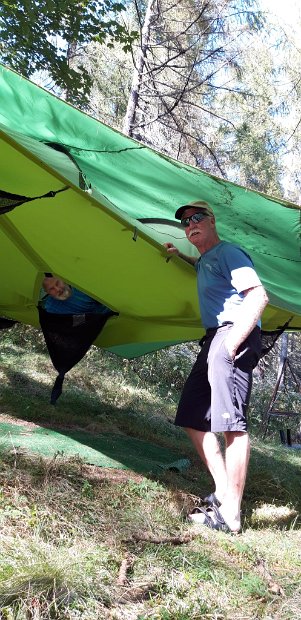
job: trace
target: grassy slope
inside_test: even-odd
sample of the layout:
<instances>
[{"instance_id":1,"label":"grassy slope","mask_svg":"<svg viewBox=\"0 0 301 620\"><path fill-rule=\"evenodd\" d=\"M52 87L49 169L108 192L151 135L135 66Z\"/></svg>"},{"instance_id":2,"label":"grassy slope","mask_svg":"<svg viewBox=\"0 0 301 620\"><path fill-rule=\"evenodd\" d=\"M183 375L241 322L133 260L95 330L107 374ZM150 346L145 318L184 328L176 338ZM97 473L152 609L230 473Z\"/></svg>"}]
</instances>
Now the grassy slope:
<instances>
[{"instance_id":1,"label":"grassy slope","mask_svg":"<svg viewBox=\"0 0 301 620\"><path fill-rule=\"evenodd\" d=\"M55 409L48 404L50 388L55 375L44 351L38 334L33 338L22 329L15 335L1 333L1 410L0 421L11 420L35 424L83 428L94 433L110 430L153 441L163 446L178 447L191 457L192 467L183 474L165 473L159 478L144 477L134 472L98 469L60 454L51 460L30 457L19 452L16 446L1 455L0 530L0 618L111 620L194 620L204 618L219 620L282 619L301 618L301 544L299 513L301 507L300 478L301 453L252 437L253 448L243 508L244 516L243 534L235 537L190 525L184 519L197 494L210 490L210 481L183 433L171 424L178 394L171 386L164 386L159 380L152 386L143 380L143 366L135 373L135 364L122 361L93 349L68 377L63 395Z\"/></svg>"}]
</instances>

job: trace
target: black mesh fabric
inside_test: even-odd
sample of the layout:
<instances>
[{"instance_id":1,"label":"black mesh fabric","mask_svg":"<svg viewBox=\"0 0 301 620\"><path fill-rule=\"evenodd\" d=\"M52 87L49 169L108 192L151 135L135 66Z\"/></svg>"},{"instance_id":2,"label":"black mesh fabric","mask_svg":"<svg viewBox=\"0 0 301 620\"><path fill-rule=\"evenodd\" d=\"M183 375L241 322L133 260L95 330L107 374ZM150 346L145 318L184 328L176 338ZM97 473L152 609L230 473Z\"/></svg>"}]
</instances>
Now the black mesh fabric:
<instances>
[{"instance_id":1,"label":"black mesh fabric","mask_svg":"<svg viewBox=\"0 0 301 620\"><path fill-rule=\"evenodd\" d=\"M261 336L262 348L260 358L262 358L272 350L277 340L288 327L292 317L284 324L284 325L273 331L267 331L261 330Z\"/></svg>"},{"instance_id":2,"label":"black mesh fabric","mask_svg":"<svg viewBox=\"0 0 301 620\"><path fill-rule=\"evenodd\" d=\"M51 393L51 403L55 404L62 392L62 387L65 374L82 359L104 326L108 318L115 313L105 315L94 313L87 313L79 315L56 314L45 311L42 307L38 307L40 324L52 363L58 374Z\"/></svg>"},{"instance_id":3,"label":"black mesh fabric","mask_svg":"<svg viewBox=\"0 0 301 620\"><path fill-rule=\"evenodd\" d=\"M20 205L28 201L28 197L14 194L6 192L2 190L0 190L0 214L4 214L14 209L15 207Z\"/></svg>"},{"instance_id":4,"label":"black mesh fabric","mask_svg":"<svg viewBox=\"0 0 301 620\"><path fill-rule=\"evenodd\" d=\"M3 318L5 317L0 317L0 329L8 329L14 326L17 322L17 321L11 319Z\"/></svg>"},{"instance_id":5,"label":"black mesh fabric","mask_svg":"<svg viewBox=\"0 0 301 620\"><path fill-rule=\"evenodd\" d=\"M41 196L30 197L19 195L13 194L0 189L0 215L7 213L11 211L16 207L28 202L39 199L46 198L51 198L55 196L62 191L64 191L69 188L65 187L65 188L59 190L53 191L52 190Z\"/></svg>"}]
</instances>

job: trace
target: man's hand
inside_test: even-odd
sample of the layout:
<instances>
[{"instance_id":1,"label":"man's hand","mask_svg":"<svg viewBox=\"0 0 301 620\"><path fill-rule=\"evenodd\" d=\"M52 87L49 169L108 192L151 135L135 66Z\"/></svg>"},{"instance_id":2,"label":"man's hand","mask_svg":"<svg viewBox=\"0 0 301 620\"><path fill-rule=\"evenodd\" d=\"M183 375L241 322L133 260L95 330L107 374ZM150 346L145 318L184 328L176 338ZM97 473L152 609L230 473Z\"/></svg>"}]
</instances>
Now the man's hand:
<instances>
[{"instance_id":1,"label":"man's hand","mask_svg":"<svg viewBox=\"0 0 301 620\"><path fill-rule=\"evenodd\" d=\"M172 254L179 255L179 251L172 243L168 242L163 244L165 248L166 248L168 253Z\"/></svg>"},{"instance_id":2,"label":"man's hand","mask_svg":"<svg viewBox=\"0 0 301 620\"><path fill-rule=\"evenodd\" d=\"M234 359L236 355L237 347L230 342L231 341L227 342L227 337L224 342L225 347L231 359L234 360Z\"/></svg>"},{"instance_id":3,"label":"man's hand","mask_svg":"<svg viewBox=\"0 0 301 620\"><path fill-rule=\"evenodd\" d=\"M233 325L229 331L224 341L225 346L232 360L235 358L237 350L255 327L263 311L269 300L266 292L263 286L261 285L244 291L244 300L240 307L239 313Z\"/></svg>"},{"instance_id":4,"label":"man's hand","mask_svg":"<svg viewBox=\"0 0 301 620\"><path fill-rule=\"evenodd\" d=\"M168 242L163 244L168 253L174 255L178 256L186 262L190 264L191 265L195 265L197 258L188 256L179 251L171 242Z\"/></svg>"}]
</instances>

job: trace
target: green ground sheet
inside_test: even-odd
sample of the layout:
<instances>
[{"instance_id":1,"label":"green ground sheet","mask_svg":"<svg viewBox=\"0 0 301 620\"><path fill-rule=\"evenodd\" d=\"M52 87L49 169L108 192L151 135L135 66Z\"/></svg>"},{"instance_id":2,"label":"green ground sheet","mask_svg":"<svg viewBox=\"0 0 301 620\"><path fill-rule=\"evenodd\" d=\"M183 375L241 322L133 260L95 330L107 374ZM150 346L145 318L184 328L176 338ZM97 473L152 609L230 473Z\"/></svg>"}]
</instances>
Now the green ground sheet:
<instances>
[{"instance_id":1,"label":"green ground sheet","mask_svg":"<svg viewBox=\"0 0 301 620\"><path fill-rule=\"evenodd\" d=\"M0 451L7 450L12 451L21 450L29 454L38 454L48 457L54 457L58 452L68 457L77 456L87 463L108 468L129 469L142 473L157 473L163 470L181 471L189 467L190 461L178 452L138 439L122 435L106 433L96 435L79 430L65 429L55 429L40 427L30 427L7 423L0 423Z\"/></svg>"}]
</instances>

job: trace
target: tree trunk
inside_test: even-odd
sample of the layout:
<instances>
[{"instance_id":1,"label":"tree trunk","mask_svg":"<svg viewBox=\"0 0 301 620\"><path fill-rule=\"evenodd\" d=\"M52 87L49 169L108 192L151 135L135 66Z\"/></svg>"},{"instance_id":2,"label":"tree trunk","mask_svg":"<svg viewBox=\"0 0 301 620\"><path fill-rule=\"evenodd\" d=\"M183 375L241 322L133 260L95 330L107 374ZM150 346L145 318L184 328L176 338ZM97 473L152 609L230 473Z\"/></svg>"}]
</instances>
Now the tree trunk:
<instances>
[{"instance_id":1,"label":"tree trunk","mask_svg":"<svg viewBox=\"0 0 301 620\"><path fill-rule=\"evenodd\" d=\"M279 362L278 370L278 374L279 374L288 356L288 333L284 332L281 337L281 346ZM279 389L282 389L284 381L284 372L283 374L279 385Z\"/></svg>"},{"instance_id":2,"label":"tree trunk","mask_svg":"<svg viewBox=\"0 0 301 620\"><path fill-rule=\"evenodd\" d=\"M78 42L74 41L70 43L68 43L67 54L67 61L68 67L72 69L76 66L75 59L77 48L77 43ZM72 103L72 94L68 88L66 88L65 93L65 97L64 97L66 101Z\"/></svg>"},{"instance_id":3,"label":"tree trunk","mask_svg":"<svg viewBox=\"0 0 301 620\"><path fill-rule=\"evenodd\" d=\"M138 103L141 84L146 61L147 54L150 38L150 34L152 18L154 14L154 7L156 3L156 0L149 0L148 3L144 22L141 33L141 42L136 61L135 66L132 83L132 86L129 98L123 126L123 132L133 138L133 134L135 123L135 119Z\"/></svg>"}]
</instances>

